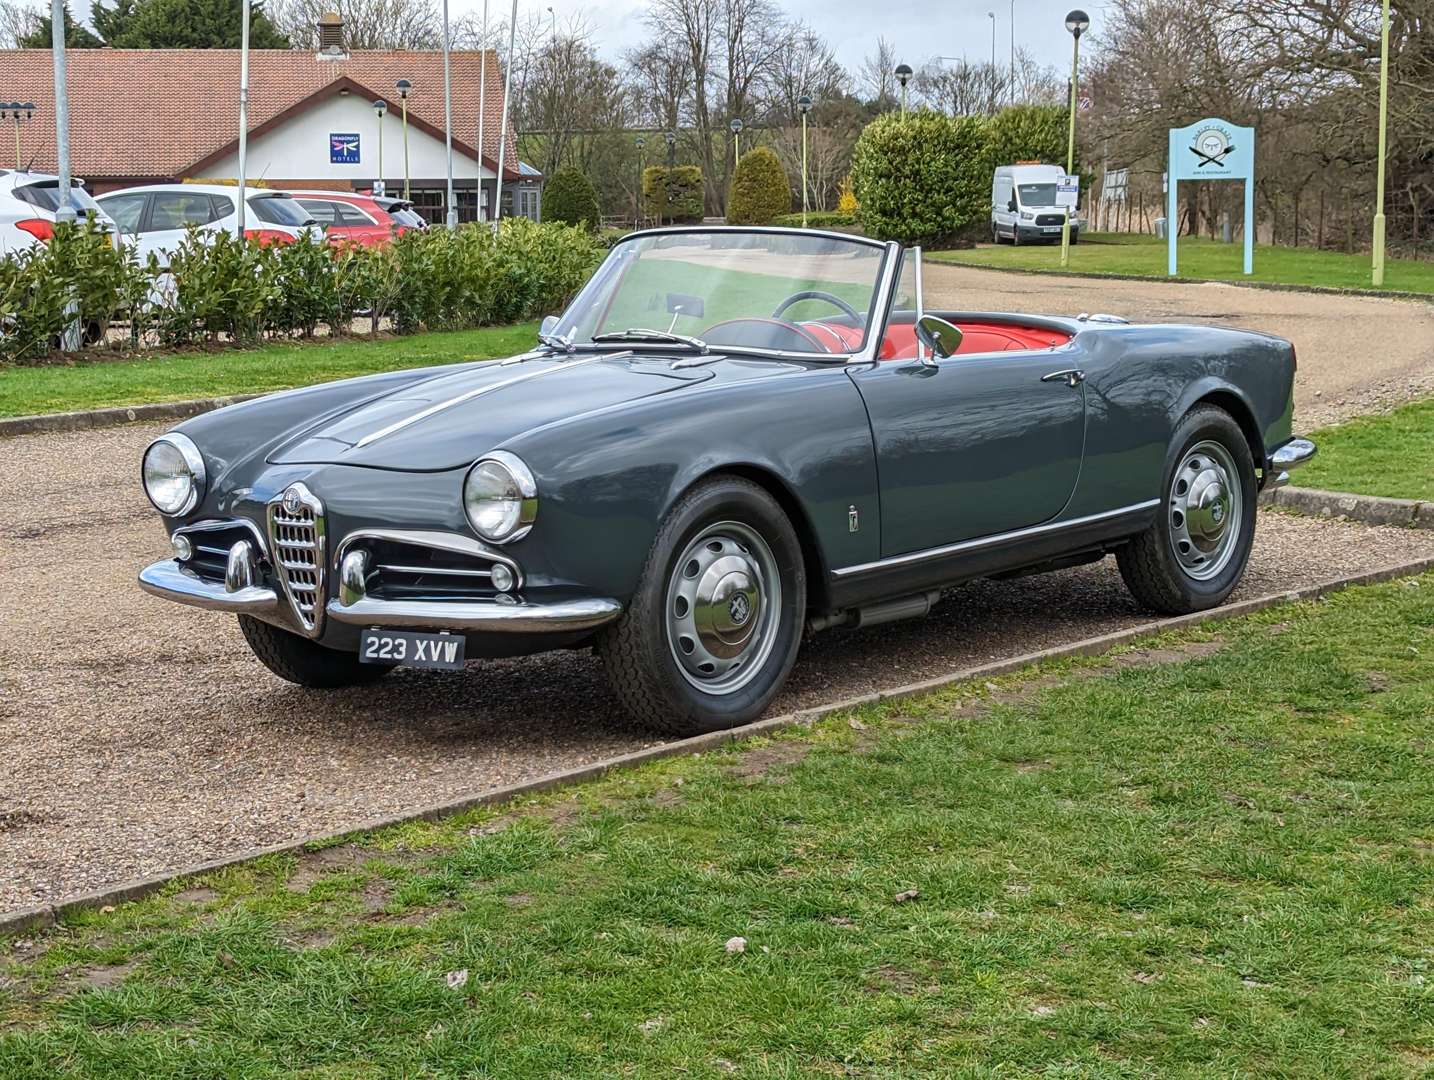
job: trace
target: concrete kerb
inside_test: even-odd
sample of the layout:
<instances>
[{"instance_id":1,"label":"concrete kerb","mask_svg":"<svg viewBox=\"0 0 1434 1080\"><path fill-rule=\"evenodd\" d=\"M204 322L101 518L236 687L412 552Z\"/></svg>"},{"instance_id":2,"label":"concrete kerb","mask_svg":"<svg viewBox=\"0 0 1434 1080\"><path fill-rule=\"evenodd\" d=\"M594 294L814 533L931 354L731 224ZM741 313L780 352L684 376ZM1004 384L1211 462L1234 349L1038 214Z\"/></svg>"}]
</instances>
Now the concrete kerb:
<instances>
[{"instance_id":1,"label":"concrete kerb","mask_svg":"<svg viewBox=\"0 0 1434 1080\"><path fill-rule=\"evenodd\" d=\"M1151 621L1130 628L999 661L955 671L942 676L761 720L735 729L669 742L513 785L375 819L334 832L318 834L157 875L47 905L0 915L0 937L14 936L50 926L77 912L102 908L155 894L174 882L237 866L270 855L295 853L315 844L415 821L436 821L478 807L499 805L525 796L596 779L612 771L670 757L703 752L745 739L814 723L828 716L865 705L910 698L963 682L1000 676L1047 660L1102 654L1147 635L1243 616L1284 603L1313 599L1350 587L1415 575L1434 568L1434 556L1369 571L1286 592L1263 596L1186 616Z\"/></svg>"},{"instance_id":2,"label":"concrete kerb","mask_svg":"<svg viewBox=\"0 0 1434 1080\"><path fill-rule=\"evenodd\" d=\"M1276 489L1262 496L1263 502L1310 516L1342 518L1370 525L1393 526L1422 529L1434 529L1434 502L1388 498L1304 488L1287 487Z\"/></svg>"},{"instance_id":3,"label":"concrete kerb","mask_svg":"<svg viewBox=\"0 0 1434 1080\"><path fill-rule=\"evenodd\" d=\"M264 396L259 393L79 411L5 418L0 418L0 438L42 433L60 433L116 426L128 423L164 420L180 420L230 405Z\"/></svg>"}]
</instances>

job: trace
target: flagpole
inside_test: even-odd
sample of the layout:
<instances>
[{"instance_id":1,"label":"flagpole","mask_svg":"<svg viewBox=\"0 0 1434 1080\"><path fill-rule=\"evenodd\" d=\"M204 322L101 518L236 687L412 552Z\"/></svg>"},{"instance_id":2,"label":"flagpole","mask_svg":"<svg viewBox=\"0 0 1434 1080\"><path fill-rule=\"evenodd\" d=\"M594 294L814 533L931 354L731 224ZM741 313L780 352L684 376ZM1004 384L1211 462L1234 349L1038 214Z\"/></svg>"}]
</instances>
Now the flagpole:
<instances>
[{"instance_id":1,"label":"flagpole","mask_svg":"<svg viewBox=\"0 0 1434 1080\"><path fill-rule=\"evenodd\" d=\"M489 0L484 0L482 27L480 42L480 68L479 111L477 133L477 146L478 166L477 170L478 186L476 197L476 219L481 221L487 218L483 202L484 189L483 164L486 111L486 56L488 49L487 35L489 11Z\"/></svg>"},{"instance_id":2,"label":"flagpole","mask_svg":"<svg viewBox=\"0 0 1434 1080\"><path fill-rule=\"evenodd\" d=\"M455 228L458 223L458 213L454 197L452 134L452 93L451 88L449 10L448 0L444 0L442 9L443 61L445 121L446 173L446 223L449 228Z\"/></svg>"},{"instance_id":3,"label":"flagpole","mask_svg":"<svg viewBox=\"0 0 1434 1080\"><path fill-rule=\"evenodd\" d=\"M495 203L493 220L495 231L501 215L501 198L506 157L506 141L512 78L514 62L518 0L513 0L512 12L510 24L510 38L505 79L500 136L496 163L497 181L495 187Z\"/></svg>"}]
</instances>

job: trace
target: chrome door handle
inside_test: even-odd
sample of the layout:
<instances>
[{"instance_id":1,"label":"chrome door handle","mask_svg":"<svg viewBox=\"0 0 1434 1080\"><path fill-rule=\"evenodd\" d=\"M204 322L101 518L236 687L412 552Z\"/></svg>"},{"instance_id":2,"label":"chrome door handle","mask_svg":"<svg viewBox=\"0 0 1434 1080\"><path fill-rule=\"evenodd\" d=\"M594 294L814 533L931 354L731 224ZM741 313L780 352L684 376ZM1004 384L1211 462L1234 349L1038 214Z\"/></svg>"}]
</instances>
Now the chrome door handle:
<instances>
[{"instance_id":1,"label":"chrome door handle","mask_svg":"<svg viewBox=\"0 0 1434 1080\"><path fill-rule=\"evenodd\" d=\"M1075 387L1085 380L1085 373L1077 369L1066 369L1061 371L1051 372L1041 377L1041 382L1064 382L1071 387Z\"/></svg>"}]
</instances>

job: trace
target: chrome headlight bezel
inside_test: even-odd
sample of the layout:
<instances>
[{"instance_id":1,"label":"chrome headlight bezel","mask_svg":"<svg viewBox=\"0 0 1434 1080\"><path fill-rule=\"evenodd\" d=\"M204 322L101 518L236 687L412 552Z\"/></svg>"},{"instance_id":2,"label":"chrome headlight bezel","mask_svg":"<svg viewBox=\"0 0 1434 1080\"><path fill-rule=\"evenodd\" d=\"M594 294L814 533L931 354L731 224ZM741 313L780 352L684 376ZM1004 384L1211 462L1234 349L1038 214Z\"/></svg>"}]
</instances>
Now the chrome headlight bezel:
<instances>
[{"instance_id":1,"label":"chrome headlight bezel","mask_svg":"<svg viewBox=\"0 0 1434 1080\"><path fill-rule=\"evenodd\" d=\"M192 439L180 432L170 432L152 441L146 448L141 459L141 485L149 501L162 514L168 517L181 517L191 512L198 506L204 495L207 478L203 456ZM152 453L162 444L178 452L185 468L189 480L188 489L183 499L172 505L162 504L150 488L148 464Z\"/></svg>"},{"instance_id":2,"label":"chrome headlight bezel","mask_svg":"<svg viewBox=\"0 0 1434 1080\"><path fill-rule=\"evenodd\" d=\"M520 540L530 532L536 519L538 508L538 493L536 481L531 471L521 459L508 451L494 451L475 461L465 475L462 487L463 508L470 527L481 539L497 544L507 544ZM484 504L506 504L496 521L485 519L480 512ZM475 489L481 484L488 486L490 493L494 487L506 488L506 494L478 496Z\"/></svg>"}]
</instances>

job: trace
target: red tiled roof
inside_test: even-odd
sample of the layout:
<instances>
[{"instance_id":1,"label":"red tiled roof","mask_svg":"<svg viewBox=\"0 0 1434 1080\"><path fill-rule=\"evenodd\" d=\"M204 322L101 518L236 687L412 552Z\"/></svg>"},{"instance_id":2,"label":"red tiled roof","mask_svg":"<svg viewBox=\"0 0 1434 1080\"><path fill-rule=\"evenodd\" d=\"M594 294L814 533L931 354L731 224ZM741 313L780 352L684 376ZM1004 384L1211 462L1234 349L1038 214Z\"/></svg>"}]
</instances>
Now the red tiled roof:
<instances>
[{"instance_id":1,"label":"red tiled roof","mask_svg":"<svg viewBox=\"0 0 1434 1080\"><path fill-rule=\"evenodd\" d=\"M135 49L68 49L67 54L72 170L77 177L137 179L186 176L195 165L228 152L238 141L239 50ZM393 86L402 77L415 84L409 100L409 121L441 139L443 130L442 53L423 51L354 52L346 61L318 61L313 52L294 50L250 50L249 136L324 96L323 91L339 82L370 96L396 100ZM36 103L36 118L22 126L23 155L37 170L56 171L53 68L50 50L0 50L0 97ZM450 52L455 151L471 154L476 143L481 52L477 51ZM486 65L484 159L491 168L498 151L503 92L502 73L496 54L490 51ZM505 158L505 176L517 177L517 160L511 131Z\"/></svg>"}]
</instances>

